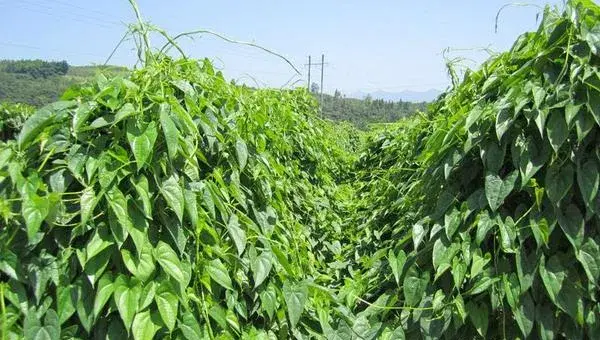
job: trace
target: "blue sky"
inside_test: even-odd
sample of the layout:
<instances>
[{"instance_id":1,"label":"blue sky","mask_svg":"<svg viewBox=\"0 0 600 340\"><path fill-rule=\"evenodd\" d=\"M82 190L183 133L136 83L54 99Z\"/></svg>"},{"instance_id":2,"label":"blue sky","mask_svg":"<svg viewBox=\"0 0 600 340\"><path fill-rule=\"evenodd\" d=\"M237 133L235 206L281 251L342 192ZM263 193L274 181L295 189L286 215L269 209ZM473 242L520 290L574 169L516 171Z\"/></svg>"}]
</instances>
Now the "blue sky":
<instances>
[{"instance_id":1,"label":"blue sky","mask_svg":"<svg viewBox=\"0 0 600 340\"><path fill-rule=\"evenodd\" d=\"M534 7L511 7L504 9L500 17L498 34L494 32L495 15L508 0L494 0L366 1L312 1L260 1L137 0L144 19L165 29L172 34L202 28L214 30L235 39L254 42L285 55L302 71L303 76L294 78L294 71L281 60L252 48L229 44L208 36L182 42L183 48L193 57L209 57L230 78L263 86L282 86L289 80L305 82L307 57L310 53L315 61L324 52L326 60L324 90L330 92L339 89L348 94L358 91L370 92L380 90L395 92L406 90L444 89L449 82L442 53L445 48L453 48L452 57L464 57L468 66L474 67L486 58L486 53L475 50L489 47L499 52L508 49L520 33L537 29L536 15L541 9ZM133 23L134 15L127 0L80 1L60 0L0 0L0 59L34 58L65 60L74 65L103 63L126 30L125 23ZM137 58L130 41L118 50L110 63L131 66ZM563 6L560 0L545 1L527 0L529 4L540 6L547 4ZM321 72L314 67L312 79ZM155 46L162 42L155 38Z\"/></svg>"}]
</instances>

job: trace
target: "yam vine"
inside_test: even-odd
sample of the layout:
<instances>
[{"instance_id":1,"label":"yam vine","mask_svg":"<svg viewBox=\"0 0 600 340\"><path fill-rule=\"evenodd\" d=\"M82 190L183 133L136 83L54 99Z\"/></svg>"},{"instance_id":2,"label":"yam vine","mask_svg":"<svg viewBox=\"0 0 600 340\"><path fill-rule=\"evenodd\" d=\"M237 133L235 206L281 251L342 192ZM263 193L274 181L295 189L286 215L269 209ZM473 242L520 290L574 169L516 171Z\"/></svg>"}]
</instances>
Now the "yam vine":
<instances>
[{"instance_id":1,"label":"yam vine","mask_svg":"<svg viewBox=\"0 0 600 340\"><path fill-rule=\"evenodd\" d=\"M600 69L600 8L589 0L570 0L563 10L545 8L538 31L523 34L509 51L495 55L435 101L427 111L368 133L320 119L315 99L305 90L255 89L229 81L206 60L177 59L149 45L149 31L159 32L177 50L169 35L141 21L130 29L138 44L141 66L125 76L98 76L92 83L68 90L60 100L34 112L26 107L2 107L0 154L0 339L478 339L595 339L600 337L599 279L600 275Z\"/></svg>"}]
</instances>

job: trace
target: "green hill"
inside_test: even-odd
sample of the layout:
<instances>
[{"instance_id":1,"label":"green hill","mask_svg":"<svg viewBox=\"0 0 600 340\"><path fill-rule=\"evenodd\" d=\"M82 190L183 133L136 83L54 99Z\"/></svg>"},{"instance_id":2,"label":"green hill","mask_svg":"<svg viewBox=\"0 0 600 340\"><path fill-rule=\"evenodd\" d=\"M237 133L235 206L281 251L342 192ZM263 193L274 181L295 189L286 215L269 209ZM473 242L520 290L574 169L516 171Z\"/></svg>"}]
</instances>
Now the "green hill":
<instances>
[{"instance_id":1,"label":"green hill","mask_svg":"<svg viewBox=\"0 0 600 340\"><path fill-rule=\"evenodd\" d=\"M57 100L63 94L65 90L71 86L82 83L91 78L100 71L114 75L123 74L128 72L127 68L116 66L70 66L66 61L58 62L53 62L37 60L0 60L0 102L4 102L23 103L39 107Z\"/></svg>"}]
</instances>

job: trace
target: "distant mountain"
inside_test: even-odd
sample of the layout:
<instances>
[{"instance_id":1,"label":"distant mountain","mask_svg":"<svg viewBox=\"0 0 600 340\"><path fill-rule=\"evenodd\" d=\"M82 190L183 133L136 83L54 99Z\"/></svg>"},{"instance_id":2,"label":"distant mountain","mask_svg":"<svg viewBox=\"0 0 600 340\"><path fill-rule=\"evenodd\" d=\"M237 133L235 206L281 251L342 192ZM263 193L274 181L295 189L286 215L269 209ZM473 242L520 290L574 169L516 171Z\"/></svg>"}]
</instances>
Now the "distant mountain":
<instances>
[{"instance_id":1,"label":"distant mountain","mask_svg":"<svg viewBox=\"0 0 600 340\"><path fill-rule=\"evenodd\" d=\"M368 93L361 91L355 93L350 96L352 97L362 99L369 95L374 99L382 99L388 101L420 102L429 102L434 100L443 92L436 89L431 89L426 91L405 91L397 92L377 91Z\"/></svg>"}]
</instances>

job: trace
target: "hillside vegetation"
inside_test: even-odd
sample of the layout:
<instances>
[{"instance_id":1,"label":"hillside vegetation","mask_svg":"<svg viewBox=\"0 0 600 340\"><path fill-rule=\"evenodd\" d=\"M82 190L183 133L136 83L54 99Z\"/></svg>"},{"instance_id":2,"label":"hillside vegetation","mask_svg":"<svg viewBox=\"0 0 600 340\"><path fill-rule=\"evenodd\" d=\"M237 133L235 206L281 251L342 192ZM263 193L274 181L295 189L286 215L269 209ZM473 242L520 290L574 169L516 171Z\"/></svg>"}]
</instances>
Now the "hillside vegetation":
<instances>
[{"instance_id":1,"label":"hillside vegetation","mask_svg":"<svg viewBox=\"0 0 600 340\"><path fill-rule=\"evenodd\" d=\"M60 99L61 96L68 88L92 81L99 72L111 76L125 76L130 72L127 68L118 66L71 66L66 61L58 62L52 62L37 60L0 60L0 102L21 103L39 107L49 104ZM361 129L366 129L369 124L376 123L389 123L413 114L417 111L425 111L426 103L395 102L369 99L364 100L342 97L337 90L335 96L325 95L322 105L322 114L324 118L336 121L346 121Z\"/></svg>"},{"instance_id":2,"label":"hillside vegetation","mask_svg":"<svg viewBox=\"0 0 600 340\"><path fill-rule=\"evenodd\" d=\"M477 70L469 72L424 112L364 133L346 123L340 125L319 118L316 100L305 90L252 89L229 82L207 61L168 57L143 44L144 67L124 77L97 76L94 81L65 93L62 99L35 112L23 125L17 137L0 143L0 330L9 339L111 338L115 339L593 339L600 338L599 280L600 276L600 69L600 8L588 0L570 0L564 11L545 9L538 31L522 34L509 51L493 56ZM141 22L136 33L141 42L150 32Z\"/></svg>"},{"instance_id":3,"label":"hillside vegetation","mask_svg":"<svg viewBox=\"0 0 600 340\"><path fill-rule=\"evenodd\" d=\"M21 103L39 107L57 101L64 92L69 88L91 80L97 73L101 71L109 75L123 75L128 72L127 68L115 66L70 66L66 61L58 62L52 62L37 60L0 60L0 102Z\"/></svg>"},{"instance_id":4,"label":"hillside vegetation","mask_svg":"<svg viewBox=\"0 0 600 340\"><path fill-rule=\"evenodd\" d=\"M422 112L426 110L427 103L415 103L399 101L385 101L381 99L372 99L369 97L362 99L349 98L342 96L337 90L333 96L325 94L323 96L323 100L320 104L323 117L335 121L346 121L351 123L358 128L365 130L369 124L384 123L391 123L415 114L417 112Z\"/></svg>"}]
</instances>

